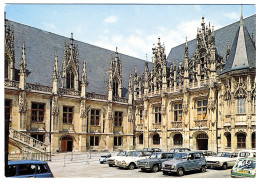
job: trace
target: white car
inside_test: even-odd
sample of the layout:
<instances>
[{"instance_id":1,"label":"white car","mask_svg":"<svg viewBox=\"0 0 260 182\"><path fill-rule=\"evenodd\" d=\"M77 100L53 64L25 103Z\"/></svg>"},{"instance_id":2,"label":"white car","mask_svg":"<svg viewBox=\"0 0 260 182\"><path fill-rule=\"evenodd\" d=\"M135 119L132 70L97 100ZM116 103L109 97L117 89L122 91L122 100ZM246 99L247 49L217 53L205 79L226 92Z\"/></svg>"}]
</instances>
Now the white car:
<instances>
[{"instance_id":1,"label":"white car","mask_svg":"<svg viewBox=\"0 0 260 182\"><path fill-rule=\"evenodd\" d=\"M225 170L226 169L229 167L233 167L235 163L238 158L238 153L234 152L219 152L216 156L210 157L206 157L207 165L207 167L220 167Z\"/></svg>"},{"instance_id":2,"label":"white car","mask_svg":"<svg viewBox=\"0 0 260 182\"><path fill-rule=\"evenodd\" d=\"M117 156L111 157L108 159L107 160L108 165L111 167L116 166L116 164L117 160L121 160L119 159L128 155L132 155L130 154L136 150L131 150L129 151L122 151L117 154Z\"/></svg>"},{"instance_id":3,"label":"white car","mask_svg":"<svg viewBox=\"0 0 260 182\"><path fill-rule=\"evenodd\" d=\"M141 151L136 151L132 153L130 154L132 155L128 155L119 159L118 161L117 159L116 165L120 168L127 168L132 170L133 169L137 167L137 161L142 159L146 159L150 157L152 153L153 152Z\"/></svg>"}]
</instances>

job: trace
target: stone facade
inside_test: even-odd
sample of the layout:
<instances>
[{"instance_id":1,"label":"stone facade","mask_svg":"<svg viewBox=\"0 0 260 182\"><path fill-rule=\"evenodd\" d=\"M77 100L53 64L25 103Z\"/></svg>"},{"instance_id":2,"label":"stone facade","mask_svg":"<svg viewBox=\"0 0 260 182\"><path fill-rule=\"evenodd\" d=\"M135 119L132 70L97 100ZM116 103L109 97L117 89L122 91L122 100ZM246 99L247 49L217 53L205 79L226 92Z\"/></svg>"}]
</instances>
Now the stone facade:
<instances>
[{"instance_id":1,"label":"stone facade","mask_svg":"<svg viewBox=\"0 0 260 182\"><path fill-rule=\"evenodd\" d=\"M56 152L97 150L100 151L125 150L134 148L139 149L146 147L159 147L165 150L176 147L186 147L197 150L213 150L211 151L250 149L255 148L256 121L255 112L256 86L255 75L256 71L255 63L255 45L254 38L249 36L244 26L242 16L237 35L231 49L227 40L226 62L218 53L216 46L214 28L209 25L205 26L203 16L201 26L197 31L197 40L195 52L189 58L189 51L187 39L183 56L183 60L177 65L166 61L165 47L161 43L159 37L157 45L153 49L153 67L149 69L148 62L143 62L145 68L142 74L137 74L137 65L134 74L130 71L129 80L122 80L123 71L122 60L117 50L111 55L107 81L107 95L88 92L88 83L86 64L87 60L79 60L79 48L74 42L72 34L68 46L65 40L62 66L59 70L57 51L53 57L52 86L46 86L27 82L28 74L26 58L26 46L22 44L22 56L19 70L15 70L14 37L14 29L6 26L5 45L5 119L11 121L11 126L14 130L21 131L49 145L49 151ZM128 82L128 97L123 97L123 82ZM83 65L81 75L79 69L79 61L83 61ZM10 151L18 150L11 143ZM231 66L248 65L243 67L234 68Z\"/></svg>"}]
</instances>

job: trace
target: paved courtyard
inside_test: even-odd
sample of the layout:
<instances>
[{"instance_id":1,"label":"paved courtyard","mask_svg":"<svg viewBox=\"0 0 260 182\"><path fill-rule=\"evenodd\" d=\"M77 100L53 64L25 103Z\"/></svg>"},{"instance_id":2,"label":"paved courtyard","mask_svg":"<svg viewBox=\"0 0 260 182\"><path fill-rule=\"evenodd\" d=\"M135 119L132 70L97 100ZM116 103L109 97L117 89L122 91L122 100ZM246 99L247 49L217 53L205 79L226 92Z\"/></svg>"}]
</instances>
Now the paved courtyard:
<instances>
[{"instance_id":1,"label":"paved courtyard","mask_svg":"<svg viewBox=\"0 0 260 182\"><path fill-rule=\"evenodd\" d=\"M225 170L213 169L207 169L207 172L203 173L197 172L187 172L184 176L180 177L175 174L171 175L163 175L162 171L155 173L147 172L143 172L139 169L130 170L126 169L120 169L117 167L109 167L108 164L100 164L98 160L101 153L92 153L90 158L88 153L82 154L75 154L67 153L65 154L57 154L52 157L52 162L48 162L51 169L53 173L55 178L115 178L230 178L230 169ZM116 153L112 153L112 156L116 155ZM63 162L65 157L65 163Z\"/></svg>"}]
</instances>

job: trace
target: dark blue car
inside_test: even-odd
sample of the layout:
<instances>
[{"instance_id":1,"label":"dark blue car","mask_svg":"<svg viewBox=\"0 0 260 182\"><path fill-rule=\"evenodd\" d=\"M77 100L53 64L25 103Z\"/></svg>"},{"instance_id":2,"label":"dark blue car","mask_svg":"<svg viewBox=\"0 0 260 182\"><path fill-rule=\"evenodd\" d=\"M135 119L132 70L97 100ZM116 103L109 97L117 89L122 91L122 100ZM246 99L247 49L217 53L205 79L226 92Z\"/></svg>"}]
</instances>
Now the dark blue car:
<instances>
[{"instance_id":1,"label":"dark blue car","mask_svg":"<svg viewBox=\"0 0 260 182\"><path fill-rule=\"evenodd\" d=\"M21 160L17 161L8 161L7 177L14 178L53 178L53 175L47 163L47 162L40 161L34 160Z\"/></svg>"}]
</instances>

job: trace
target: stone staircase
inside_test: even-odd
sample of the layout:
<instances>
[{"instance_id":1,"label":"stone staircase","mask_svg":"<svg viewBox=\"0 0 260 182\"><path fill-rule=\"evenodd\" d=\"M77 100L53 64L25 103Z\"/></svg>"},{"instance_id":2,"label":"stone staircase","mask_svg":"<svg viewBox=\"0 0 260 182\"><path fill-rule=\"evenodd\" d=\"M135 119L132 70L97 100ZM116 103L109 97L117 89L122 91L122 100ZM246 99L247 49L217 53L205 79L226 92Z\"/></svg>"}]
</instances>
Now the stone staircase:
<instances>
[{"instance_id":1,"label":"stone staircase","mask_svg":"<svg viewBox=\"0 0 260 182\"><path fill-rule=\"evenodd\" d=\"M22 132L15 130L12 128L10 128L9 131L9 141L18 145L21 150L22 151L20 155L23 156L27 156L26 159L36 159L31 156L42 156L39 158L37 157L37 160L46 159L50 158L50 152L47 152L48 146L48 145L26 134ZM30 156L32 157L31 158L27 158ZM10 155L9 155L10 157L12 156ZM30 154L32 155L28 155L29 154ZM38 155L35 155L36 154Z\"/></svg>"}]
</instances>

